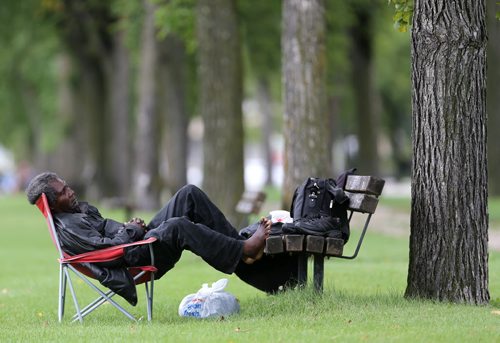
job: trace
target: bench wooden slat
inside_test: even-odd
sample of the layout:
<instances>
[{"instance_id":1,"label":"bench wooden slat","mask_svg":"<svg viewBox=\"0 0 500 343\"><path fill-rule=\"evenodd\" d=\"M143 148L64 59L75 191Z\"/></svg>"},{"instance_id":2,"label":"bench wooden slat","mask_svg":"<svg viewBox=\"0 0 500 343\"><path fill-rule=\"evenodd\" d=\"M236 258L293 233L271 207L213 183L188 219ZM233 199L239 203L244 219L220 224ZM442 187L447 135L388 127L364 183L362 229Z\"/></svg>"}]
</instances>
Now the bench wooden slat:
<instances>
[{"instance_id":1,"label":"bench wooden slat","mask_svg":"<svg viewBox=\"0 0 500 343\"><path fill-rule=\"evenodd\" d=\"M266 239L266 245L265 250L264 250L266 254L274 254L283 253L284 251L284 245L282 236L278 236L271 236Z\"/></svg>"},{"instance_id":2,"label":"bench wooden slat","mask_svg":"<svg viewBox=\"0 0 500 343\"><path fill-rule=\"evenodd\" d=\"M313 253L322 254L324 251L324 245L325 239L323 238L325 237L308 235L307 237L306 235L306 251L309 252Z\"/></svg>"},{"instance_id":3,"label":"bench wooden slat","mask_svg":"<svg viewBox=\"0 0 500 343\"><path fill-rule=\"evenodd\" d=\"M375 196L361 193L352 193L346 191L345 194L350 198L349 205L349 209L357 212L368 213L374 214L378 204L378 200Z\"/></svg>"},{"instance_id":4,"label":"bench wooden slat","mask_svg":"<svg viewBox=\"0 0 500 343\"><path fill-rule=\"evenodd\" d=\"M344 242L342 239L334 238L326 238L326 243L325 254L331 256L340 256L343 254L343 250Z\"/></svg>"},{"instance_id":5,"label":"bench wooden slat","mask_svg":"<svg viewBox=\"0 0 500 343\"><path fill-rule=\"evenodd\" d=\"M385 182L386 181L382 179L377 177L371 176L349 175L346 182L345 190L350 192L357 193L366 193L374 195L378 197L382 192Z\"/></svg>"},{"instance_id":6,"label":"bench wooden slat","mask_svg":"<svg viewBox=\"0 0 500 343\"><path fill-rule=\"evenodd\" d=\"M304 240L304 236L302 235L286 235L284 236L285 240L285 243L286 251L291 252L298 252L303 251Z\"/></svg>"}]
</instances>

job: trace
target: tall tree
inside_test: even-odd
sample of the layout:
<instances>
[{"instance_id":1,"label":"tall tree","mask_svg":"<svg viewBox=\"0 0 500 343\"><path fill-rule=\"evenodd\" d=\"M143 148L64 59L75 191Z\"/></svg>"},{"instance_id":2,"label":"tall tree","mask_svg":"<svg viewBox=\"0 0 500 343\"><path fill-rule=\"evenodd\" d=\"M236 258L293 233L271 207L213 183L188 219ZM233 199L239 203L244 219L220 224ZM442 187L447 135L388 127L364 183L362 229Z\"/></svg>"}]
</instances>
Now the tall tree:
<instances>
[{"instance_id":1,"label":"tall tree","mask_svg":"<svg viewBox=\"0 0 500 343\"><path fill-rule=\"evenodd\" d=\"M411 158L411 97L410 68L411 64L410 51L410 32L399 32L388 26L393 14L387 8L380 11L380 15L377 19L377 29L378 33L376 38L375 59L376 81L377 91L380 95L381 113L381 125L386 133L390 144L392 165L392 175L398 179L410 176Z\"/></svg>"},{"instance_id":2,"label":"tall tree","mask_svg":"<svg viewBox=\"0 0 500 343\"><path fill-rule=\"evenodd\" d=\"M248 58L250 70L249 75L255 77L256 92L255 97L258 103L261 117L261 142L263 149L264 163L266 171L266 185L270 185L272 181L273 153L271 141L277 114L273 108L274 99L272 90L274 85L279 84L281 76L280 67L280 60L281 56L280 43L281 28L280 24L281 14L281 3L277 1L262 2L262 1L243 0L238 2L243 31L243 41L245 54Z\"/></svg>"},{"instance_id":3,"label":"tall tree","mask_svg":"<svg viewBox=\"0 0 500 343\"><path fill-rule=\"evenodd\" d=\"M351 49L352 69L351 73L357 122L358 153L356 164L359 170L363 173L371 175L377 175L379 171L377 142L378 122L374 104L375 99L373 79L374 33L374 14L377 7L376 2L356 1L350 1L355 19L351 30Z\"/></svg>"},{"instance_id":4,"label":"tall tree","mask_svg":"<svg viewBox=\"0 0 500 343\"><path fill-rule=\"evenodd\" d=\"M76 165L84 160L85 167L80 169L80 181L85 181L87 196L92 198L122 195L126 195L130 182L129 150L127 146L129 130L129 69L128 52L124 43L124 31L117 30L118 14L112 10L117 1L103 2L88 0L78 2L62 0L54 2L46 2L47 10L57 22L58 33L68 54L72 57L71 68L72 76L68 78L71 91L74 115L70 116L72 121L67 123L65 133L85 132L85 138L71 145L77 149L68 155L76 159ZM56 154L55 158L62 155Z\"/></svg>"},{"instance_id":5,"label":"tall tree","mask_svg":"<svg viewBox=\"0 0 500 343\"><path fill-rule=\"evenodd\" d=\"M184 42L173 34L169 34L166 38L159 43L159 59L158 68L159 84L158 88L160 106L159 107L159 115L165 121L162 126L163 132L163 154L167 165L165 178L168 189L173 193L187 183L188 136L187 135L187 129L189 117L187 107L187 93L186 89L187 75L186 51Z\"/></svg>"},{"instance_id":6,"label":"tall tree","mask_svg":"<svg viewBox=\"0 0 500 343\"><path fill-rule=\"evenodd\" d=\"M61 1L59 7L55 7L53 13L58 21L59 34L69 54L73 60L72 95L77 106L78 127L85 132L85 145L79 152L75 151L73 155L85 161L85 167L80 178L85 180L90 189L90 197L98 197L112 194L112 174L110 167L108 152L108 141L112 132L109 128L109 90L110 58L113 47L112 41L110 37L109 26L115 20L108 5L89 0L79 2ZM69 125L77 125L73 123Z\"/></svg>"},{"instance_id":7,"label":"tall tree","mask_svg":"<svg viewBox=\"0 0 500 343\"><path fill-rule=\"evenodd\" d=\"M130 64L129 51L126 46L125 42L126 32L123 30L116 30L112 35L114 47L111 57L110 90L110 114L113 134L110 137L109 147L110 169L113 174L112 183L114 196L125 197L129 196L131 191L130 182L132 177L131 164L131 158L132 150L130 136L131 138L130 107L131 103L130 98Z\"/></svg>"},{"instance_id":8,"label":"tall tree","mask_svg":"<svg viewBox=\"0 0 500 343\"><path fill-rule=\"evenodd\" d=\"M236 220L235 206L244 189L243 168L243 147L242 102L242 70L241 51L235 1L231 0L200 0L197 4L197 32L199 64L198 68L199 92L199 109L204 122L204 149L203 188L228 216L232 220Z\"/></svg>"},{"instance_id":9,"label":"tall tree","mask_svg":"<svg viewBox=\"0 0 500 343\"><path fill-rule=\"evenodd\" d=\"M150 0L143 0L144 10L144 19L142 28L138 82L138 100L137 127L134 165L135 169L134 182L135 187L134 192L137 203L141 208L151 210L158 207L160 189L159 185L158 162L158 153L159 149L158 134L158 123L156 89L157 43L155 35L154 16L155 7Z\"/></svg>"},{"instance_id":10,"label":"tall tree","mask_svg":"<svg viewBox=\"0 0 500 343\"><path fill-rule=\"evenodd\" d=\"M72 59L66 53L62 53L57 57L58 87L58 103L57 120L63 128L58 145L54 150L44 156L43 162L38 162L36 167L52 170L64 176L64 179L71 183L75 190L81 194L85 192L84 184L82 181L82 170L84 170L88 149L85 143L86 136L86 132L79 129L78 123L79 115L85 115L79 112L81 106L75 100L79 98L74 95L75 90L72 86L71 78L75 71L75 67Z\"/></svg>"},{"instance_id":11,"label":"tall tree","mask_svg":"<svg viewBox=\"0 0 500 343\"><path fill-rule=\"evenodd\" d=\"M500 7L497 1L487 1L488 35L489 39L488 50L488 68L487 87L488 91L487 98L488 127L491 133L488 138L488 154L489 176L489 185L490 195L500 196L500 135L496 134L496 130L500 127L500 96L500 87L499 83L500 77L500 21L496 17L497 8L500 12Z\"/></svg>"},{"instance_id":12,"label":"tall tree","mask_svg":"<svg viewBox=\"0 0 500 343\"><path fill-rule=\"evenodd\" d=\"M61 118L60 114L61 104L57 102L58 80L58 73L61 69L57 58L60 45L55 34L56 32L52 22L43 15L46 5L34 0L20 1L7 1L2 4L0 11L0 40L4 48L0 56L0 143L13 151L18 159L27 162L37 170L43 170L54 166L48 163L47 152L53 150L64 141L64 135L67 130L66 123L68 118ZM76 155L72 154L66 161L69 166L77 165ZM75 180L68 176L68 181ZM68 170L64 168L59 171Z\"/></svg>"},{"instance_id":13,"label":"tall tree","mask_svg":"<svg viewBox=\"0 0 500 343\"><path fill-rule=\"evenodd\" d=\"M285 136L284 167L285 177L282 198L283 208L289 208L293 192L296 186L309 176L330 176L330 155L328 123L325 99L325 10L323 0L288 0L283 2L282 60L283 76L284 130Z\"/></svg>"},{"instance_id":14,"label":"tall tree","mask_svg":"<svg viewBox=\"0 0 500 343\"><path fill-rule=\"evenodd\" d=\"M329 114L330 139L329 146L332 147L332 167L334 175L354 166L351 162L347 163L346 155L343 150L346 142L345 137L351 132L355 132L354 123L356 116L349 111L351 101L349 96L351 91L351 60L349 56L349 50L351 38L348 33L350 28L353 24L354 17L351 9L352 4L351 1L338 0L330 0L325 2L326 10L326 15L327 35L326 40L327 62L327 86L326 90L327 94L327 110Z\"/></svg>"},{"instance_id":15,"label":"tall tree","mask_svg":"<svg viewBox=\"0 0 500 343\"><path fill-rule=\"evenodd\" d=\"M412 83L413 141L412 198L410 249L410 258L406 296L485 305L489 300L488 281L488 238L486 138L486 33L485 0L459 0L452 2L441 0L415 0L412 36Z\"/></svg>"}]
</instances>

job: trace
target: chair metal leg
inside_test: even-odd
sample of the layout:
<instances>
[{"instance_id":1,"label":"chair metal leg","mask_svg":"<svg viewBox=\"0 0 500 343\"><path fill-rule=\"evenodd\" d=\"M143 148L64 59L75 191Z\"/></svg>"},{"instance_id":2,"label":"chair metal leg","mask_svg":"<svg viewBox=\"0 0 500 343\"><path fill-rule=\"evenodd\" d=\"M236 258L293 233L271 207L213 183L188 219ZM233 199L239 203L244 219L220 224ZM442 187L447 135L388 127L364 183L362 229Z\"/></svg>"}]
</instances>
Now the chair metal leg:
<instances>
[{"instance_id":1,"label":"chair metal leg","mask_svg":"<svg viewBox=\"0 0 500 343\"><path fill-rule=\"evenodd\" d=\"M68 268L69 268L89 286L93 289L100 295L121 312L130 319L134 321L137 321L137 319L117 303L108 296L84 276L73 267L74 266L69 265ZM79 311L80 310L78 310L80 321L82 321L82 317Z\"/></svg>"},{"instance_id":2,"label":"chair metal leg","mask_svg":"<svg viewBox=\"0 0 500 343\"><path fill-rule=\"evenodd\" d=\"M145 282L145 286L147 301L147 309L148 321L151 321L152 319L153 296L154 288L154 275L152 272L151 277L151 281L147 282ZM148 283L151 285L149 287Z\"/></svg>"},{"instance_id":3,"label":"chair metal leg","mask_svg":"<svg viewBox=\"0 0 500 343\"><path fill-rule=\"evenodd\" d=\"M73 286L69 273L68 268L67 266L63 266L65 275L68 282L69 286L72 296L74 304L77 314L78 318L81 323L83 323L83 318L81 314L79 306L75 292Z\"/></svg>"},{"instance_id":4,"label":"chair metal leg","mask_svg":"<svg viewBox=\"0 0 500 343\"><path fill-rule=\"evenodd\" d=\"M138 320L120 305L111 299L116 293L110 290L106 294L96 286L75 268L73 266L65 264L60 264L59 287L59 297L58 318L61 323L64 315L66 288L68 283L74 304L76 313L72 318L72 322L77 321L83 322L83 318L89 314L94 310L107 301L111 304L131 320L136 321ZM70 275L69 269L72 271L90 287L96 291L100 296L81 310L77 298ZM154 285L154 273L151 273L151 280L145 283L146 290L148 322L152 320L153 299ZM139 279L146 271L142 271L134 277L135 280Z\"/></svg>"},{"instance_id":5,"label":"chair metal leg","mask_svg":"<svg viewBox=\"0 0 500 343\"><path fill-rule=\"evenodd\" d=\"M92 302L88 304L85 308L81 310L82 317L84 317L100 306L105 302L107 301L107 298L110 298L117 294L110 290L104 294L108 297L105 298L101 296L97 298ZM145 274L144 270L134 277L134 281L140 278L141 276ZM77 316L76 314L72 317L73 322Z\"/></svg>"},{"instance_id":6,"label":"chair metal leg","mask_svg":"<svg viewBox=\"0 0 500 343\"><path fill-rule=\"evenodd\" d=\"M100 306L108 300L106 299L101 296L97 298L83 309L81 310L81 314L82 318L83 318L89 314L94 310ZM107 297L111 298L112 297L116 294L112 291L109 291L105 293ZM72 317L72 321L75 321L77 317L77 313Z\"/></svg>"},{"instance_id":7,"label":"chair metal leg","mask_svg":"<svg viewBox=\"0 0 500 343\"><path fill-rule=\"evenodd\" d=\"M65 304L66 284L66 278L63 267L64 266L60 265L59 278L59 287L58 308L58 321L61 322L64 315Z\"/></svg>"}]
</instances>

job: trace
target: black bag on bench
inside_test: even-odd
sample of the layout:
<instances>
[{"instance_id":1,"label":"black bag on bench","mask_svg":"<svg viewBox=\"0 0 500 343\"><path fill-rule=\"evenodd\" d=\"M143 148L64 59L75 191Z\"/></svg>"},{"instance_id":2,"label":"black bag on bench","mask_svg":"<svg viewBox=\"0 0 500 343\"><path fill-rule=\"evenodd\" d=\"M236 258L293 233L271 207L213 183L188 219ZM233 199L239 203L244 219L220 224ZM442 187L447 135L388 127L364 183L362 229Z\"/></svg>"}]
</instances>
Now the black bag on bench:
<instances>
[{"instance_id":1,"label":"black bag on bench","mask_svg":"<svg viewBox=\"0 0 500 343\"><path fill-rule=\"evenodd\" d=\"M317 178L311 177L307 179L295 190L292 202L290 214L294 221L292 224L285 224L283 227L283 233L295 233L326 236L343 239L346 244L350 233L347 212L349 199L344 193L343 188L347 175L353 174L356 169L352 169L345 172L337 178L341 185L331 178Z\"/></svg>"}]
</instances>

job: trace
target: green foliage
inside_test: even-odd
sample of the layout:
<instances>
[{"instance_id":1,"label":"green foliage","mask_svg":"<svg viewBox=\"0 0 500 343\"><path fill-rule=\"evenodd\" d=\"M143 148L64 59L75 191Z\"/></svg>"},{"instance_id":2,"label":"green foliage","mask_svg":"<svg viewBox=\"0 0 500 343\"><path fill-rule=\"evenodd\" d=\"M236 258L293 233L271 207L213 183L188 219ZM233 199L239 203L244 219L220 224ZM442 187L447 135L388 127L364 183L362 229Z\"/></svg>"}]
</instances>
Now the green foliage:
<instances>
[{"instance_id":1,"label":"green foliage","mask_svg":"<svg viewBox=\"0 0 500 343\"><path fill-rule=\"evenodd\" d=\"M245 81L245 90L249 97L254 96L259 82L264 82L268 84L273 98L279 100L281 97L281 1L263 1L239 0L237 3L237 10L241 35ZM281 116L275 115L275 120Z\"/></svg>"},{"instance_id":2,"label":"green foliage","mask_svg":"<svg viewBox=\"0 0 500 343\"><path fill-rule=\"evenodd\" d=\"M379 30L374 39L375 59L374 63L376 72L375 82L381 98L382 123L388 135L396 135L401 141L400 147L404 152L405 157L410 161L411 151L411 146L410 142L411 132L411 90L410 73L411 69L410 48L410 36L409 32L405 32L401 33L394 30L382 29L388 25L390 13L386 9L377 19ZM401 144L404 142L408 144Z\"/></svg>"},{"instance_id":3,"label":"green foliage","mask_svg":"<svg viewBox=\"0 0 500 343\"><path fill-rule=\"evenodd\" d=\"M33 135L33 129L43 130L47 133L41 147L46 149L57 142L51 138L59 129L59 125L46 125L54 119L56 105L55 76L58 42L54 35L52 26L45 21L44 12L39 1L31 0L24 1L3 1L0 10L0 40L4 48L0 52L0 142L19 153L28 153L28 142ZM33 120L38 121L42 125L35 126Z\"/></svg>"},{"instance_id":4,"label":"green foliage","mask_svg":"<svg viewBox=\"0 0 500 343\"><path fill-rule=\"evenodd\" d=\"M196 44L195 21L196 17L195 10L196 0L171 0L167 1L161 0L154 0L154 2L157 6L155 13L155 17L159 38L164 38L169 34L174 34L183 40L189 53L193 53L196 49L197 44Z\"/></svg>"},{"instance_id":5,"label":"green foliage","mask_svg":"<svg viewBox=\"0 0 500 343\"><path fill-rule=\"evenodd\" d=\"M113 0L110 4L111 13L116 17L116 22L112 25L111 30L121 31L125 32L126 36L125 43L132 55L135 62L138 58L137 53L140 40L140 36L144 14L143 6L141 1Z\"/></svg>"},{"instance_id":6,"label":"green foliage","mask_svg":"<svg viewBox=\"0 0 500 343\"><path fill-rule=\"evenodd\" d=\"M409 27L411 26L412 18L413 16L414 0L388 0L389 3L394 5L395 13L393 17L394 26L398 31L403 32L407 32Z\"/></svg>"},{"instance_id":7,"label":"green foliage","mask_svg":"<svg viewBox=\"0 0 500 343\"><path fill-rule=\"evenodd\" d=\"M349 29L354 23L354 18L350 6L350 2L339 0L326 1L326 18L327 32L326 41L327 59L328 87L333 92L344 97L348 91L350 67L350 61L349 54L350 44Z\"/></svg>"},{"instance_id":8,"label":"green foliage","mask_svg":"<svg viewBox=\"0 0 500 343\"><path fill-rule=\"evenodd\" d=\"M262 1L240 0L238 3L238 13L242 29L242 35L246 53L250 61L252 70L255 74L263 76L278 75L280 71L281 61L281 1L272 1L266 2Z\"/></svg>"}]
</instances>

